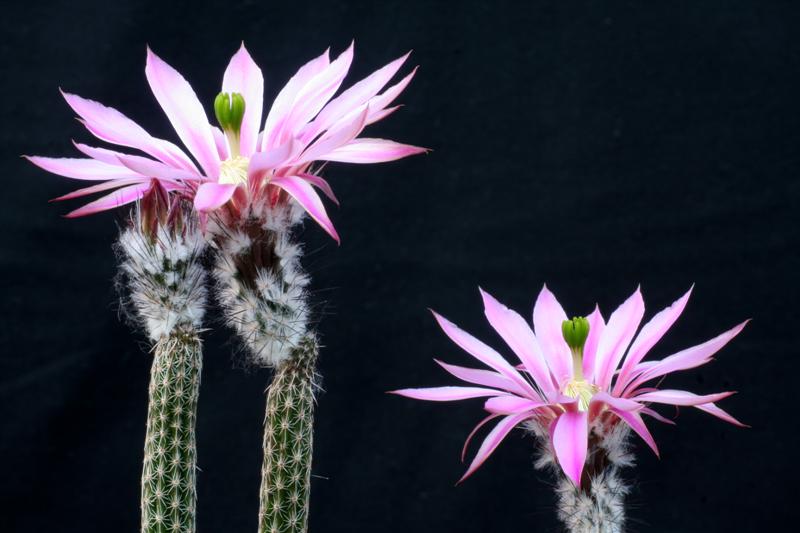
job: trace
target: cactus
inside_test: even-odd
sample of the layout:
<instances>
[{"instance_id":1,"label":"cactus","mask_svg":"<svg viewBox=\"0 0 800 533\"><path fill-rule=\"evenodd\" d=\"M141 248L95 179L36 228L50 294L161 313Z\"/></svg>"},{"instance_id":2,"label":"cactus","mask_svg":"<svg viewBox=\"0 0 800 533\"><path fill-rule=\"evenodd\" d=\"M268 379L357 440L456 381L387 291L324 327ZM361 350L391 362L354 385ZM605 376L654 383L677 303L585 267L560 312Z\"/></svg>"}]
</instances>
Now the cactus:
<instances>
[{"instance_id":1,"label":"cactus","mask_svg":"<svg viewBox=\"0 0 800 533\"><path fill-rule=\"evenodd\" d=\"M629 449L630 427L609 416L602 416L592 426L589 439L589 452L579 488L565 476L558 464L546 427L536 421L528 422L527 427L537 438L539 445L539 456L535 464L537 469L547 469L553 472L557 479L555 486L558 516L568 533L623 533L626 519L624 501L631 488L621 474L622 469L633 465L633 457Z\"/></svg>"},{"instance_id":2,"label":"cactus","mask_svg":"<svg viewBox=\"0 0 800 533\"><path fill-rule=\"evenodd\" d=\"M170 228L162 226L144 227L140 222L148 217L135 216L132 225L122 233L118 245L123 286L129 290L129 296L124 298L132 318L144 327L153 345L154 360L152 364L141 492L141 531L148 533L174 532L194 533L196 519L196 465L195 424L202 363L199 333L205 309L206 294L205 275L200 259L205 245L202 235L192 223L186 224L180 219Z\"/></svg>"},{"instance_id":3,"label":"cactus","mask_svg":"<svg viewBox=\"0 0 800 533\"><path fill-rule=\"evenodd\" d=\"M307 528L313 436L314 384L314 369L317 356L317 342L312 336L307 336L289 358L278 366L268 391L263 446L264 451L260 497L259 533L305 533Z\"/></svg>"},{"instance_id":4,"label":"cactus","mask_svg":"<svg viewBox=\"0 0 800 533\"><path fill-rule=\"evenodd\" d=\"M292 239L291 228L301 220L302 213L295 204L278 205L263 212L252 213L234 225L230 223L212 226L218 253L215 271L219 299L228 321L242 340L251 362L256 365L275 369L273 381L268 389L260 502L259 529L260 533L299 533L306 532L312 450L315 365L318 349L315 335L309 329L307 295L308 277L300 266L302 247Z\"/></svg>"}]
</instances>

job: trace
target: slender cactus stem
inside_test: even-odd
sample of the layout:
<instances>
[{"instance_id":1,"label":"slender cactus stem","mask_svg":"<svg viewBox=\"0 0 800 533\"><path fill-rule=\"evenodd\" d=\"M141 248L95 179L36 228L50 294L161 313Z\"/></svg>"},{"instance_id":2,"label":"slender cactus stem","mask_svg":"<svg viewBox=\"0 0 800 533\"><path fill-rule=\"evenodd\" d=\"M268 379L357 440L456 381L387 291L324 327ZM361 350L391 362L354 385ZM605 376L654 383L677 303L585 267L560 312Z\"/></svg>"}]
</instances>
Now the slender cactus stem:
<instances>
[{"instance_id":1,"label":"slender cactus stem","mask_svg":"<svg viewBox=\"0 0 800 533\"><path fill-rule=\"evenodd\" d=\"M267 394L267 398L263 447L263 458L259 516L259 533L303 533L307 531L312 456L315 364L317 356L317 342L312 336L307 336L288 359L279 364Z\"/></svg>"},{"instance_id":2,"label":"slender cactus stem","mask_svg":"<svg viewBox=\"0 0 800 533\"><path fill-rule=\"evenodd\" d=\"M142 533L191 532L195 531L196 489L196 450L195 425L202 364L200 340L194 332L179 331L156 342L150 380L148 415L141 489L142 513Z\"/></svg>"}]
</instances>

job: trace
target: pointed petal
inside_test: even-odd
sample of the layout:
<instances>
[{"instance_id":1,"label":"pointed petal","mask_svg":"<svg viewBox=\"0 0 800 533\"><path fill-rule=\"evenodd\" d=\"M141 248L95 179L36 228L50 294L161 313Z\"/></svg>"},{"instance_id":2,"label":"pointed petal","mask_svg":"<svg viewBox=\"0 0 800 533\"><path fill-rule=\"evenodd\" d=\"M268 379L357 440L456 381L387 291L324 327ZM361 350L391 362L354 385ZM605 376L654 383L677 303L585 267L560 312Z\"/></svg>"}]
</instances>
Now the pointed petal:
<instances>
[{"instance_id":1,"label":"pointed petal","mask_svg":"<svg viewBox=\"0 0 800 533\"><path fill-rule=\"evenodd\" d=\"M192 181L199 181L201 178L194 173L181 169L176 169L165 164L145 157L121 154L118 157L119 162L127 168L133 171L148 177L175 181L179 180Z\"/></svg>"},{"instance_id":2,"label":"pointed petal","mask_svg":"<svg viewBox=\"0 0 800 533\"><path fill-rule=\"evenodd\" d=\"M707 403L711 403L719 401L732 395L735 392L725 392L706 395L696 395L687 391L665 389L657 391L641 394L635 397L636 402L650 402L682 406L696 406Z\"/></svg>"},{"instance_id":3,"label":"pointed petal","mask_svg":"<svg viewBox=\"0 0 800 533\"><path fill-rule=\"evenodd\" d=\"M620 394L628 383L631 371L639 364L652 347L658 342L674 323L684 310L692 291L693 286L680 298L671 305L657 314L643 326L631 345L615 384L614 389L614 394Z\"/></svg>"},{"instance_id":4,"label":"pointed petal","mask_svg":"<svg viewBox=\"0 0 800 533\"><path fill-rule=\"evenodd\" d=\"M590 382L594 382L597 349L599 342L605 328L605 321L597 305L595 309L587 318L590 327L588 336L584 347L584 351L582 368L584 377Z\"/></svg>"},{"instance_id":5,"label":"pointed petal","mask_svg":"<svg viewBox=\"0 0 800 533\"><path fill-rule=\"evenodd\" d=\"M534 331L550 369L556 381L559 385L565 380L572 376L572 361L569 349L563 338L561 327L562 322L567 319L565 312L554 296L545 285L541 291L534 306L533 317Z\"/></svg>"},{"instance_id":6,"label":"pointed petal","mask_svg":"<svg viewBox=\"0 0 800 533\"><path fill-rule=\"evenodd\" d=\"M141 177L137 179L123 180L112 180L103 182L92 186L81 188L56 198L50 201L61 201L80 197L96 193L128 186L147 181L149 182L148 178Z\"/></svg>"},{"instance_id":7,"label":"pointed petal","mask_svg":"<svg viewBox=\"0 0 800 533\"><path fill-rule=\"evenodd\" d=\"M266 119L261 145L261 152L282 143L281 138L285 122L300 91L311 79L328 67L329 63L329 52L327 49L323 54L303 65L281 90L274 101Z\"/></svg>"},{"instance_id":8,"label":"pointed petal","mask_svg":"<svg viewBox=\"0 0 800 533\"><path fill-rule=\"evenodd\" d=\"M82 153L93 159L115 166L119 166L120 164L118 157L125 154L115 151L103 148L93 147L73 141L73 145Z\"/></svg>"},{"instance_id":9,"label":"pointed petal","mask_svg":"<svg viewBox=\"0 0 800 533\"><path fill-rule=\"evenodd\" d=\"M712 356L721 349L737 335L739 334L749 321L745 321L716 337L702 344L691 347L656 362L648 361L648 368L634 379L632 383L626 387L628 391L632 391L642 383L669 373L698 367L710 361Z\"/></svg>"},{"instance_id":10,"label":"pointed petal","mask_svg":"<svg viewBox=\"0 0 800 533\"><path fill-rule=\"evenodd\" d=\"M483 289L479 289L483 299L485 315L491 325L520 359L540 389L546 390L554 388L554 384L538 342L533 332L527 323L520 315L499 302Z\"/></svg>"},{"instance_id":11,"label":"pointed petal","mask_svg":"<svg viewBox=\"0 0 800 533\"><path fill-rule=\"evenodd\" d=\"M525 395L527 392L513 381L495 371L469 368L448 364L435 359L436 363L452 375L464 381L475 384L503 390L517 394Z\"/></svg>"},{"instance_id":12,"label":"pointed petal","mask_svg":"<svg viewBox=\"0 0 800 533\"><path fill-rule=\"evenodd\" d=\"M301 130L329 101L340 87L350 67L353 57L353 42L351 45L322 71L315 76L300 90L290 113L284 125L284 133L299 134Z\"/></svg>"},{"instance_id":13,"label":"pointed petal","mask_svg":"<svg viewBox=\"0 0 800 533\"><path fill-rule=\"evenodd\" d=\"M296 161L297 164L323 159L330 153L336 149L350 142L358 136L363 130L369 109L365 108L363 112L358 116L354 117L352 121L326 133L306 149Z\"/></svg>"},{"instance_id":14,"label":"pointed petal","mask_svg":"<svg viewBox=\"0 0 800 533\"><path fill-rule=\"evenodd\" d=\"M233 195L237 186L234 184L223 184L208 182L200 185L194 199L194 205L197 210L201 212L207 212L215 210L225 204Z\"/></svg>"},{"instance_id":15,"label":"pointed petal","mask_svg":"<svg viewBox=\"0 0 800 533\"><path fill-rule=\"evenodd\" d=\"M312 174L306 173L300 173L299 176L306 181L324 193L330 200L339 205L339 202L334 193L331 187L327 181L320 177Z\"/></svg>"},{"instance_id":16,"label":"pointed petal","mask_svg":"<svg viewBox=\"0 0 800 533\"><path fill-rule=\"evenodd\" d=\"M95 180L99 181L125 179L137 179L145 177L121 165L113 165L93 159L73 158L55 158L36 156L23 156L28 160L46 171L69 178L83 180Z\"/></svg>"},{"instance_id":17,"label":"pointed petal","mask_svg":"<svg viewBox=\"0 0 800 533\"><path fill-rule=\"evenodd\" d=\"M636 401L629 399L615 397L601 390L592 397L591 403L602 402L609 405L609 406L619 410L630 411L637 411L642 409L642 405Z\"/></svg>"},{"instance_id":18,"label":"pointed petal","mask_svg":"<svg viewBox=\"0 0 800 533\"><path fill-rule=\"evenodd\" d=\"M427 152L427 149L419 147L395 142L390 140L373 138L358 138L345 145L335 149L323 157L319 158L324 160L351 163L368 164L392 161L413 155Z\"/></svg>"},{"instance_id":19,"label":"pointed petal","mask_svg":"<svg viewBox=\"0 0 800 533\"><path fill-rule=\"evenodd\" d=\"M675 422L671 420L666 418L657 412L652 409L646 407L642 407L640 411L641 414L650 416L660 422L672 425L675 425Z\"/></svg>"},{"instance_id":20,"label":"pointed petal","mask_svg":"<svg viewBox=\"0 0 800 533\"><path fill-rule=\"evenodd\" d=\"M407 86L416 74L418 67L415 67L412 71L397 83L389 87L382 93L369 100L368 104L371 110L370 114L367 119L367 124L371 124L383 118L387 113L384 112L386 107L392 103L402 92Z\"/></svg>"},{"instance_id":21,"label":"pointed petal","mask_svg":"<svg viewBox=\"0 0 800 533\"><path fill-rule=\"evenodd\" d=\"M172 124L176 132L188 149L194 155L209 178L216 179L219 173L220 160L207 115L192 88L182 75L160 58L148 48L145 72L149 84L154 95Z\"/></svg>"},{"instance_id":22,"label":"pointed petal","mask_svg":"<svg viewBox=\"0 0 800 533\"><path fill-rule=\"evenodd\" d=\"M581 476L586 459L588 443L588 426L587 413L583 411L569 411L564 413L555 421L552 433L553 445L557 459L567 477L579 488L581 483Z\"/></svg>"},{"instance_id":23,"label":"pointed petal","mask_svg":"<svg viewBox=\"0 0 800 533\"><path fill-rule=\"evenodd\" d=\"M413 388L390 391L390 393L414 399L432 401L455 401L500 395L503 392L492 389L473 387L443 386L445 387L419 388Z\"/></svg>"},{"instance_id":24,"label":"pointed petal","mask_svg":"<svg viewBox=\"0 0 800 533\"><path fill-rule=\"evenodd\" d=\"M467 471L458 482L461 483L471 475L479 468L494 451L503 439L521 422L530 416L526 413L514 415L503 418L487 436L483 442Z\"/></svg>"},{"instance_id":25,"label":"pointed petal","mask_svg":"<svg viewBox=\"0 0 800 533\"><path fill-rule=\"evenodd\" d=\"M102 211L116 208L133 202L141 198L151 186L150 180L147 182L134 185L119 189L110 194L83 206L65 215L68 218L75 218L92 214Z\"/></svg>"},{"instance_id":26,"label":"pointed petal","mask_svg":"<svg viewBox=\"0 0 800 533\"><path fill-rule=\"evenodd\" d=\"M507 378L513 381L523 389L530 397L538 397L535 391L513 366L506 361L500 354L476 338L462 330L442 316L433 311L432 313L445 334L455 343L469 354Z\"/></svg>"},{"instance_id":27,"label":"pointed petal","mask_svg":"<svg viewBox=\"0 0 800 533\"><path fill-rule=\"evenodd\" d=\"M196 171L195 165L181 149L168 141L161 139L154 138L135 122L117 110L94 101L61 91L62 95L73 110L83 119L83 123L92 134L103 141L140 150L165 163L180 168Z\"/></svg>"},{"instance_id":28,"label":"pointed petal","mask_svg":"<svg viewBox=\"0 0 800 533\"><path fill-rule=\"evenodd\" d=\"M543 402L528 399L513 395L502 395L493 397L487 400L484 405L484 409L490 413L495 414L506 415L517 414L525 412L529 413L534 410L547 404Z\"/></svg>"},{"instance_id":29,"label":"pointed petal","mask_svg":"<svg viewBox=\"0 0 800 533\"><path fill-rule=\"evenodd\" d=\"M613 408L611 410L616 414L634 430L648 445L653 451L658 458L660 455L655 441L641 417L640 413L632 411L626 411Z\"/></svg>"},{"instance_id":30,"label":"pointed petal","mask_svg":"<svg viewBox=\"0 0 800 533\"><path fill-rule=\"evenodd\" d=\"M750 427L750 426L741 422L735 418L725 411L718 407L712 403L707 404L703 404L694 406L698 409L708 413L714 416L732 424L737 426L746 428Z\"/></svg>"},{"instance_id":31,"label":"pointed petal","mask_svg":"<svg viewBox=\"0 0 800 533\"><path fill-rule=\"evenodd\" d=\"M499 417L501 415L491 415L488 416L476 425L467 437L464 444L462 448L461 457L461 461L464 462L466 454L469 444L474 436L485 424L494 419Z\"/></svg>"},{"instance_id":32,"label":"pointed petal","mask_svg":"<svg viewBox=\"0 0 800 533\"><path fill-rule=\"evenodd\" d=\"M331 221L328 216L323 204L313 187L301 178L296 176L285 176L281 177L272 178L269 183L276 186L280 187L293 197L320 226L338 243L341 241Z\"/></svg>"},{"instance_id":33,"label":"pointed petal","mask_svg":"<svg viewBox=\"0 0 800 533\"><path fill-rule=\"evenodd\" d=\"M599 341L596 358L594 382L603 390L608 390L615 372L623 356L638 328L644 313L644 303L639 287L611 316Z\"/></svg>"},{"instance_id":34,"label":"pointed petal","mask_svg":"<svg viewBox=\"0 0 800 533\"><path fill-rule=\"evenodd\" d=\"M325 130L346 114L366 103L370 99L376 95L397 72L409 56L410 52L391 62L358 82L329 102L321 111L313 123L313 129L312 136L321 131Z\"/></svg>"},{"instance_id":35,"label":"pointed petal","mask_svg":"<svg viewBox=\"0 0 800 533\"><path fill-rule=\"evenodd\" d=\"M262 117L263 105L264 80L262 72L253 60L242 42L240 48L232 58L225 72L222 87L222 92L239 93L245 98L245 110L242 122L240 143L241 155L248 158L257 148L257 139Z\"/></svg>"}]
</instances>

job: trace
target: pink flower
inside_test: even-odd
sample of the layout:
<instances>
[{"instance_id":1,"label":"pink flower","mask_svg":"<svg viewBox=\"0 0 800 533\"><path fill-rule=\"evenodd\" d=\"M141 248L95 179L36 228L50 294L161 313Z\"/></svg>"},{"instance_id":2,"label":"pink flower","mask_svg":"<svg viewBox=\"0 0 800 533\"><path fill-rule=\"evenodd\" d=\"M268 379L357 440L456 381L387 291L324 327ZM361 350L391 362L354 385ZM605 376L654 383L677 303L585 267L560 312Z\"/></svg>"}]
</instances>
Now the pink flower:
<instances>
[{"instance_id":1,"label":"pink flower","mask_svg":"<svg viewBox=\"0 0 800 533\"><path fill-rule=\"evenodd\" d=\"M155 138L119 111L71 94L62 93L87 129L100 140L146 153L143 157L75 143L87 159L28 157L33 163L55 174L96 183L57 199L61 200L109 190L113 192L68 214L73 217L89 214L137 201L149 190L154 179L170 193L192 198L197 209L206 214L227 204L236 210L255 204L269 206L292 197L331 235L339 239L315 188L336 202L330 186L311 168L316 161L367 163L391 161L426 150L388 140L358 137L366 126L388 116L400 106L390 106L414 76L415 69L394 85L384 88L407 59L408 53L378 70L334 98L348 72L353 56L353 45L331 62L327 51L299 69L277 96L262 126L263 75L243 45L232 58L224 74L222 92L214 108L228 118L223 130L210 124L206 112L191 86L177 71L148 49L145 72L150 88L191 156L169 141ZM234 110L233 100L241 104Z\"/></svg>"},{"instance_id":2,"label":"pink flower","mask_svg":"<svg viewBox=\"0 0 800 533\"><path fill-rule=\"evenodd\" d=\"M467 444L479 427L494 419L500 420L485 439L462 480L478 469L514 427L528 420L535 420L548 427L556 457L565 474L579 487L587 455L589 431L596 424L626 423L658 454L656 444L643 420L643 414L671 424L651 408L651 404L692 406L735 425L744 426L715 404L734 392L699 395L679 390L659 389L648 383L672 372L694 368L705 363L744 328L746 321L710 340L659 360L642 360L673 324L685 307L691 290L640 328L645 305L639 288L605 322L598 308L587 317L570 320L546 285L540 293L533 310L533 329L520 315L501 304L481 289L487 320L516 355L521 364L515 367L494 350L434 312L434 316L448 337L491 370L460 367L437 361L447 372L472 385L399 390L394 393L412 398L433 401L449 401L487 397L483 408L491 414L479 424L467 440Z\"/></svg>"}]
</instances>

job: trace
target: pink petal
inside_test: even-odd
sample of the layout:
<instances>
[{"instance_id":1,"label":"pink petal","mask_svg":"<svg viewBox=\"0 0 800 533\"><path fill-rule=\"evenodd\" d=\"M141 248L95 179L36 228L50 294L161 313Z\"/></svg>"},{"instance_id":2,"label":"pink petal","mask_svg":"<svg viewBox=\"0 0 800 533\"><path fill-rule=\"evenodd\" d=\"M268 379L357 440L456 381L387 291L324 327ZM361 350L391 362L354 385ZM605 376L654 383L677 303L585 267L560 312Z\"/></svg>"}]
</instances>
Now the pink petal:
<instances>
[{"instance_id":1,"label":"pink petal","mask_svg":"<svg viewBox=\"0 0 800 533\"><path fill-rule=\"evenodd\" d=\"M517 414L525 412L530 412L547 404L540 401L535 401L517 396L513 395L502 395L493 397L487 400L484 405L484 409L490 413L504 415Z\"/></svg>"},{"instance_id":2,"label":"pink petal","mask_svg":"<svg viewBox=\"0 0 800 533\"><path fill-rule=\"evenodd\" d=\"M369 109L365 108L361 114L353 118L351 122L341 125L335 130L331 130L321 137L305 150L296 162L298 164L321 159L336 149L350 142L358 136L363 130Z\"/></svg>"},{"instance_id":3,"label":"pink petal","mask_svg":"<svg viewBox=\"0 0 800 533\"><path fill-rule=\"evenodd\" d=\"M652 379L672 372L690 369L703 365L710 361L712 356L721 349L731 340L738 335L749 321L745 321L716 337L702 344L684 350L656 362L648 361L651 365L626 387L628 391L632 391L641 384Z\"/></svg>"},{"instance_id":4,"label":"pink petal","mask_svg":"<svg viewBox=\"0 0 800 533\"><path fill-rule=\"evenodd\" d=\"M483 299L485 315L491 325L520 359L540 389L546 390L554 387L553 379L550 373L538 342L531 328L520 315L499 302L483 289L479 289Z\"/></svg>"},{"instance_id":5,"label":"pink petal","mask_svg":"<svg viewBox=\"0 0 800 533\"><path fill-rule=\"evenodd\" d=\"M233 195L236 189L237 185L233 184L223 184L208 182L200 185L194 198L194 205L197 210L201 212L210 212L224 205Z\"/></svg>"},{"instance_id":6,"label":"pink petal","mask_svg":"<svg viewBox=\"0 0 800 533\"><path fill-rule=\"evenodd\" d=\"M273 177L269 183L280 187L293 197L320 226L338 243L341 241L333 225L328 216L320 198L314 190L312 186L301 178L296 176Z\"/></svg>"},{"instance_id":7,"label":"pink petal","mask_svg":"<svg viewBox=\"0 0 800 533\"><path fill-rule=\"evenodd\" d=\"M706 395L696 395L687 391L665 389L663 390L641 394L635 397L636 402L650 402L674 405L683 406L696 406L707 403L711 403L719 401L732 395L735 392L725 392Z\"/></svg>"},{"instance_id":8,"label":"pink petal","mask_svg":"<svg viewBox=\"0 0 800 533\"><path fill-rule=\"evenodd\" d=\"M572 377L572 360L570 351L563 338L562 329L562 322L568 319L563 309L554 296L545 285L542 289L534 306L533 317L534 331L545 358L556 381L559 385L564 381Z\"/></svg>"},{"instance_id":9,"label":"pink petal","mask_svg":"<svg viewBox=\"0 0 800 533\"><path fill-rule=\"evenodd\" d=\"M116 166L120 166L119 156L124 155L123 153L107 149L96 147L91 147L87 145L73 141L74 146L81 152L86 155L101 162Z\"/></svg>"},{"instance_id":10,"label":"pink petal","mask_svg":"<svg viewBox=\"0 0 800 533\"><path fill-rule=\"evenodd\" d=\"M284 125L284 134L299 134L302 127L318 114L325 105L333 96L339 88L350 67L353 57L353 42L351 45L322 71L308 81L298 93L291 111L288 116Z\"/></svg>"},{"instance_id":11,"label":"pink petal","mask_svg":"<svg viewBox=\"0 0 800 533\"><path fill-rule=\"evenodd\" d=\"M526 395L526 391L513 381L498 373L490 370L475 369L452 365L436 360L435 360L441 367L454 376L464 381L475 384L500 389L517 394Z\"/></svg>"},{"instance_id":12,"label":"pink petal","mask_svg":"<svg viewBox=\"0 0 800 533\"><path fill-rule=\"evenodd\" d=\"M588 443L588 424L587 413L583 411L567 411L556 420L552 432L552 438L556 456L565 474L578 488L581 484L581 476L586 459Z\"/></svg>"},{"instance_id":13,"label":"pink petal","mask_svg":"<svg viewBox=\"0 0 800 533\"><path fill-rule=\"evenodd\" d=\"M485 424L494 419L499 417L501 415L492 415L488 416L476 425L465 440L465 442L462 448L461 457L461 461L464 462L467 450L470 443L472 439L475 435Z\"/></svg>"},{"instance_id":14,"label":"pink petal","mask_svg":"<svg viewBox=\"0 0 800 533\"><path fill-rule=\"evenodd\" d=\"M91 186L79 189L53 199L52 201L61 201L81 197L87 195L136 184L136 183L149 182L148 178L141 177L137 179L123 180L113 180L107 181Z\"/></svg>"},{"instance_id":15,"label":"pink petal","mask_svg":"<svg viewBox=\"0 0 800 533\"><path fill-rule=\"evenodd\" d=\"M252 154L248 169L248 177L254 177L262 173L276 168L282 165L289 160L297 156L303 145L294 139L289 139L287 142L273 149Z\"/></svg>"},{"instance_id":16,"label":"pink petal","mask_svg":"<svg viewBox=\"0 0 800 533\"><path fill-rule=\"evenodd\" d=\"M311 184L315 187L321 190L330 200L339 205L339 202L334 193L331 187L327 181L320 177L312 174L306 173L300 173L299 176Z\"/></svg>"},{"instance_id":17,"label":"pink petal","mask_svg":"<svg viewBox=\"0 0 800 533\"><path fill-rule=\"evenodd\" d=\"M737 426L746 428L751 427L741 422L735 418L725 411L718 407L712 403L708 404L703 404L694 406L698 409L708 413L725 421Z\"/></svg>"},{"instance_id":18,"label":"pink petal","mask_svg":"<svg viewBox=\"0 0 800 533\"><path fill-rule=\"evenodd\" d=\"M602 391L601 391L593 395L591 402L593 403L598 402L602 402L609 405L609 406L619 410L630 411L637 411L642 409L642 405L636 401L629 399L616 397Z\"/></svg>"},{"instance_id":19,"label":"pink petal","mask_svg":"<svg viewBox=\"0 0 800 533\"><path fill-rule=\"evenodd\" d=\"M611 316L599 341L596 358L594 382L603 390L608 390L615 372L623 356L638 328L644 313L644 304L639 287Z\"/></svg>"},{"instance_id":20,"label":"pink petal","mask_svg":"<svg viewBox=\"0 0 800 533\"><path fill-rule=\"evenodd\" d=\"M358 138L345 145L335 149L324 156L319 158L324 160L351 163L368 164L392 161L417 154L427 152L427 149L410 145L398 143L390 140L370 138Z\"/></svg>"},{"instance_id":21,"label":"pink petal","mask_svg":"<svg viewBox=\"0 0 800 533\"><path fill-rule=\"evenodd\" d=\"M120 165L113 165L93 159L71 158L55 158L36 156L23 156L28 160L46 171L69 178L83 180L95 180L99 181L125 179L140 179L146 177Z\"/></svg>"},{"instance_id":22,"label":"pink petal","mask_svg":"<svg viewBox=\"0 0 800 533\"><path fill-rule=\"evenodd\" d=\"M118 157L119 162L126 167L142 175L154 178L177 181L177 180L198 181L202 178L195 173L180 169L176 169L160 162L143 157L124 154L120 154Z\"/></svg>"},{"instance_id":23,"label":"pink petal","mask_svg":"<svg viewBox=\"0 0 800 533\"><path fill-rule=\"evenodd\" d=\"M275 99L266 119L261 145L261 152L281 143L280 139L287 116L291 110L299 92L311 79L328 67L329 63L329 53L327 49L323 54L303 65L281 90Z\"/></svg>"},{"instance_id":24,"label":"pink petal","mask_svg":"<svg viewBox=\"0 0 800 533\"><path fill-rule=\"evenodd\" d=\"M253 60L242 42L240 48L232 58L223 77L222 91L230 93L241 93L245 100L245 112L242 122L240 143L241 155L248 157L257 150L257 140L262 118L264 82L262 72Z\"/></svg>"},{"instance_id":25,"label":"pink petal","mask_svg":"<svg viewBox=\"0 0 800 533\"><path fill-rule=\"evenodd\" d=\"M657 412L652 409L646 407L642 407L640 411L641 414L645 414L652 417L660 422L672 425L675 425L675 422L671 420L664 417Z\"/></svg>"},{"instance_id":26,"label":"pink petal","mask_svg":"<svg viewBox=\"0 0 800 533\"><path fill-rule=\"evenodd\" d=\"M520 423L530 416L526 413L521 414L504 417L487 436L483 442L471 464L466 472L459 481L460 484L471 475L479 468L494 451L503 439Z\"/></svg>"},{"instance_id":27,"label":"pink petal","mask_svg":"<svg viewBox=\"0 0 800 533\"><path fill-rule=\"evenodd\" d=\"M173 68L156 55L148 47L145 73L152 91L182 141L198 161L209 178L216 179L219 173L219 156L206 113L188 82Z\"/></svg>"},{"instance_id":28,"label":"pink petal","mask_svg":"<svg viewBox=\"0 0 800 533\"><path fill-rule=\"evenodd\" d=\"M605 321L597 305L595 309L587 318L590 326L589 333L584 348L583 362L582 367L584 378L590 382L594 382L595 369L596 365L596 355L599 342L605 328Z\"/></svg>"},{"instance_id":29,"label":"pink petal","mask_svg":"<svg viewBox=\"0 0 800 533\"><path fill-rule=\"evenodd\" d=\"M147 182L134 185L119 189L110 194L83 206L65 215L68 218L74 218L93 214L101 211L113 209L133 202L141 198L148 191L151 186L150 180Z\"/></svg>"},{"instance_id":30,"label":"pink petal","mask_svg":"<svg viewBox=\"0 0 800 533\"><path fill-rule=\"evenodd\" d=\"M328 128L346 114L361 106L378 93L398 71L410 54L410 52L391 62L358 82L329 102L321 111L312 124L314 130L309 133L311 137Z\"/></svg>"},{"instance_id":31,"label":"pink petal","mask_svg":"<svg viewBox=\"0 0 800 533\"><path fill-rule=\"evenodd\" d=\"M611 410L616 414L634 430L648 445L653 451L657 457L660 455L655 441L641 417L640 412L620 410L612 408Z\"/></svg>"},{"instance_id":32,"label":"pink petal","mask_svg":"<svg viewBox=\"0 0 800 533\"><path fill-rule=\"evenodd\" d=\"M493 389L473 387L443 386L445 387L419 388L413 388L390 391L390 393L414 399L432 401L455 401L499 395L503 393Z\"/></svg>"},{"instance_id":33,"label":"pink petal","mask_svg":"<svg viewBox=\"0 0 800 533\"><path fill-rule=\"evenodd\" d=\"M674 323L684 310L692 291L693 286L679 299L671 305L654 316L641 330L631 345L615 384L614 389L614 394L620 394L629 382L630 373L649 351L663 336Z\"/></svg>"},{"instance_id":34,"label":"pink petal","mask_svg":"<svg viewBox=\"0 0 800 533\"><path fill-rule=\"evenodd\" d=\"M536 393L524 378L520 375L518 371L493 349L471 335L460 329L454 324L435 312L431 311L439 325L447 336L455 343L469 354L507 378L513 381L523 389L532 398L539 397Z\"/></svg>"},{"instance_id":35,"label":"pink petal","mask_svg":"<svg viewBox=\"0 0 800 533\"><path fill-rule=\"evenodd\" d=\"M87 99L71 94L62 91L62 95L73 110L82 118L87 129L98 138L107 142L140 150L165 163L188 170L196 171L196 167L180 148L165 140L154 138L136 123L115 109Z\"/></svg>"},{"instance_id":36,"label":"pink petal","mask_svg":"<svg viewBox=\"0 0 800 533\"><path fill-rule=\"evenodd\" d=\"M220 128L214 126L208 125L210 126L217 151L220 161L224 161L230 157L228 142L227 138Z\"/></svg>"}]
</instances>

